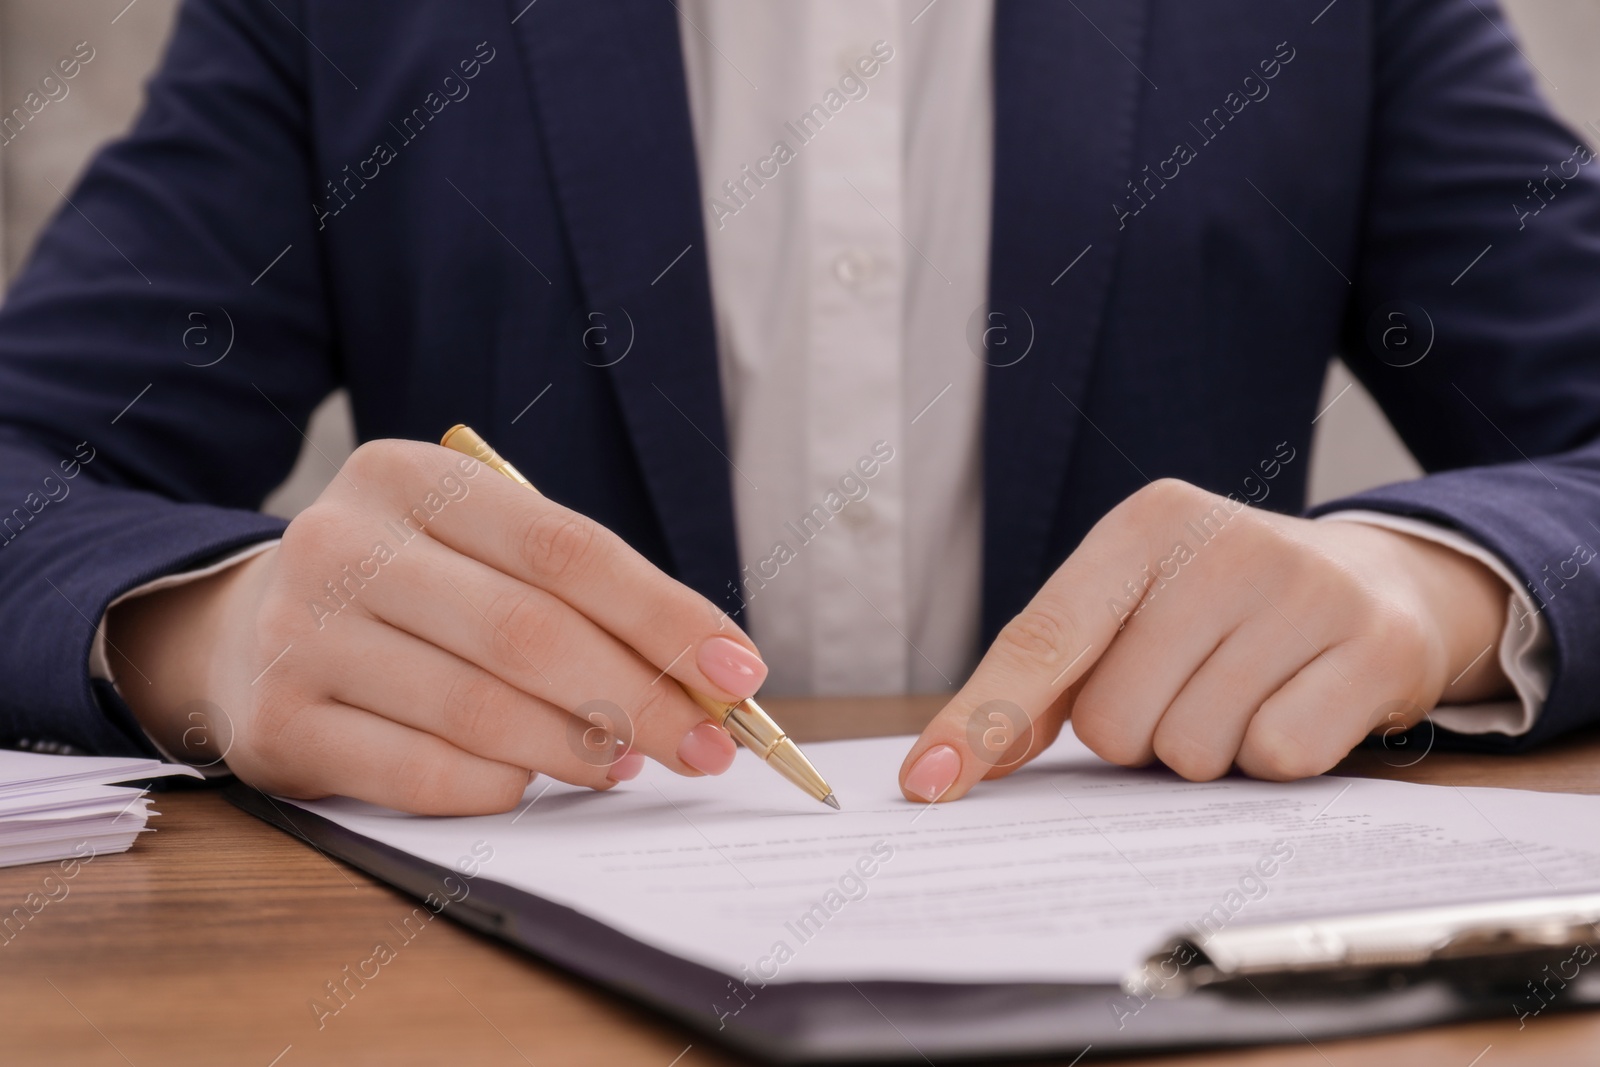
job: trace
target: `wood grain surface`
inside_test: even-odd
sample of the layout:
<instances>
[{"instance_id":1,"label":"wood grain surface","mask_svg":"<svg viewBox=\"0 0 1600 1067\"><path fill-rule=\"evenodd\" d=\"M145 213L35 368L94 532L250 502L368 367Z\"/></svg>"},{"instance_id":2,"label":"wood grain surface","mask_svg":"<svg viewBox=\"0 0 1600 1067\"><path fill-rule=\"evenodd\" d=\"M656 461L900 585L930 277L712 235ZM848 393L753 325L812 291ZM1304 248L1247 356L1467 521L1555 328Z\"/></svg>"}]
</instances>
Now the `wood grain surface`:
<instances>
[{"instance_id":1,"label":"wood grain surface","mask_svg":"<svg viewBox=\"0 0 1600 1067\"><path fill-rule=\"evenodd\" d=\"M54 864L0 870L0 914L8 914L33 892L49 902L0 935L0 1065L214 1065L296 1067L309 1064L640 1065L644 1067L701 1067L742 1062L672 1023L447 921L432 921L402 944L393 927L413 912L414 903L230 806L210 788L161 794L156 829L126 854L96 858L69 878ZM1600 1063L1600 1013L1534 1016L1521 1030L1509 1013L1501 1019L1377 1038L1115 1062L1126 1065L1241 1065L1510 1067ZM1338 772L1434 783L1600 793L1600 733L1590 733L1524 757L1489 757L1429 752L1407 768L1418 753L1357 753ZM802 740L915 731L938 707L937 699L770 701L770 708ZM398 944L394 956L334 1015L319 1015L310 1005L343 970L369 957L380 939Z\"/></svg>"}]
</instances>

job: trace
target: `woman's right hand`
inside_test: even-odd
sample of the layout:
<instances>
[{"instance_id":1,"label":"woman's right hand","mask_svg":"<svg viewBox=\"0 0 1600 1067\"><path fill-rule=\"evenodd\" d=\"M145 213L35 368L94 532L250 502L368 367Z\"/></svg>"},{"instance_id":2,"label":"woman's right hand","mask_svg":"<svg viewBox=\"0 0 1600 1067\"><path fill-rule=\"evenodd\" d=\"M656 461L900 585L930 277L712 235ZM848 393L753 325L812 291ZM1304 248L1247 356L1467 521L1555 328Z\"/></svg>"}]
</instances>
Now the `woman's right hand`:
<instances>
[{"instance_id":1,"label":"woman's right hand","mask_svg":"<svg viewBox=\"0 0 1600 1067\"><path fill-rule=\"evenodd\" d=\"M732 763L736 744L675 682L729 702L754 694L767 673L750 639L708 600L661 572L610 531L454 451L418 442L377 441L358 448L320 497L291 522L279 545L216 575L125 601L107 617L108 650L120 691L144 728L174 756L199 764L220 762L254 787L299 799L339 794L421 814L484 814L516 805L534 773L601 790L639 774L645 755L682 775L719 774Z\"/></svg>"}]
</instances>

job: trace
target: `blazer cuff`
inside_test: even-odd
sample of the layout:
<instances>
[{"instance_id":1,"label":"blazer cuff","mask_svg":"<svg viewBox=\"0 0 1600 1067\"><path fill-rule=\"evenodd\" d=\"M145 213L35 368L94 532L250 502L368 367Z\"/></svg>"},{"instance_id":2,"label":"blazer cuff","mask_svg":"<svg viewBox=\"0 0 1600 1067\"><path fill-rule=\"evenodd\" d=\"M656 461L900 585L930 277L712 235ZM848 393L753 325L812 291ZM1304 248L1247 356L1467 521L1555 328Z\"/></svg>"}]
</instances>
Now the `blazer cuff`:
<instances>
[{"instance_id":1,"label":"blazer cuff","mask_svg":"<svg viewBox=\"0 0 1600 1067\"><path fill-rule=\"evenodd\" d=\"M89 652L88 666L91 679L109 684L116 693L121 696L106 650L106 625L110 610L126 601L151 593L189 583L218 573L254 557L279 544L281 539L277 538L252 545L199 568L160 577L121 594L109 603L98 624ZM141 729L146 739L165 761L172 763L186 763L164 748L149 732ZM206 778L225 777L232 775L224 763L197 767Z\"/></svg>"},{"instance_id":2,"label":"blazer cuff","mask_svg":"<svg viewBox=\"0 0 1600 1067\"><path fill-rule=\"evenodd\" d=\"M1436 725L1460 734L1499 733L1514 737L1527 733L1536 723L1547 699L1553 675L1552 636L1539 611L1512 571L1498 556L1462 533L1433 522L1369 510L1352 509L1330 512L1317 517L1319 521L1353 521L1384 528L1448 547L1485 565L1508 586L1507 619L1498 647L1499 663L1517 694L1518 700L1437 706L1429 715Z\"/></svg>"}]
</instances>

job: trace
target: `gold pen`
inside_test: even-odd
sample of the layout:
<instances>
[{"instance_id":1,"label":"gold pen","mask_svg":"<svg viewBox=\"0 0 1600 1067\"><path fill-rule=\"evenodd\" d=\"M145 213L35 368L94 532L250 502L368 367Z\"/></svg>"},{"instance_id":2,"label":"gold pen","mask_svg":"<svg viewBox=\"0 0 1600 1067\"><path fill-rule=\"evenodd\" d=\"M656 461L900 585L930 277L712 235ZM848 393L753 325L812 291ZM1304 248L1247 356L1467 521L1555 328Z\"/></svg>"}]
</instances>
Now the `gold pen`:
<instances>
[{"instance_id":1,"label":"gold pen","mask_svg":"<svg viewBox=\"0 0 1600 1067\"><path fill-rule=\"evenodd\" d=\"M771 767L816 799L836 810L840 807L830 787L799 748L752 698L729 704L684 687L687 693L709 716ZM475 458L497 472L536 492L536 487L471 428L458 424L445 433L440 442L443 446Z\"/></svg>"}]
</instances>

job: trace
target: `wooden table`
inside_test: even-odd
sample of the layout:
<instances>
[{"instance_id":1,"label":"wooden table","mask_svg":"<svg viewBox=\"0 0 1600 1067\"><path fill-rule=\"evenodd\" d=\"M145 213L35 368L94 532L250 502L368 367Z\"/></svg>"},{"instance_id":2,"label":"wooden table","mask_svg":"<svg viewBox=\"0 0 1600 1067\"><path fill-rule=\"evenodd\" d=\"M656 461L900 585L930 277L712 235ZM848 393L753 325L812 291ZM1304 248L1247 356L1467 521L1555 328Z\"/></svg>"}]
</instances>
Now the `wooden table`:
<instances>
[{"instance_id":1,"label":"wooden table","mask_svg":"<svg viewBox=\"0 0 1600 1067\"><path fill-rule=\"evenodd\" d=\"M311 1064L638 1065L650 1067L701 1067L742 1062L684 1030L554 969L447 922L431 923L320 1029L310 1002L345 965L360 962L414 903L229 806L215 791L163 794L156 826L130 853L94 859L0 949L0 1064L137 1065L231 1064L288 1067ZM1333 1067L1403 1064L1487 1067L1600 1063L1600 1013L1533 1017L1521 1032L1511 1017L1394 1036L1191 1056L1115 1061L1124 1065L1299 1065ZM1411 768L1392 768L1372 753L1357 753L1339 772L1433 783L1512 786L1550 791L1600 793L1600 732L1531 755L1503 758L1430 753ZM801 740L915 731L937 707L937 700L771 701ZM0 870L0 915L39 891L54 864Z\"/></svg>"}]
</instances>

